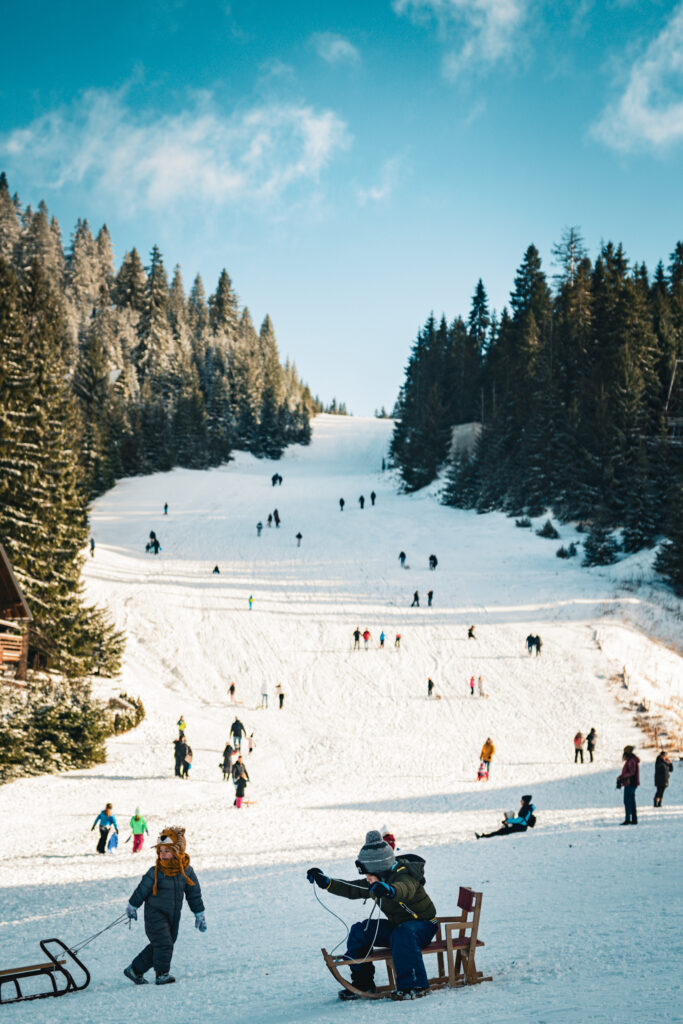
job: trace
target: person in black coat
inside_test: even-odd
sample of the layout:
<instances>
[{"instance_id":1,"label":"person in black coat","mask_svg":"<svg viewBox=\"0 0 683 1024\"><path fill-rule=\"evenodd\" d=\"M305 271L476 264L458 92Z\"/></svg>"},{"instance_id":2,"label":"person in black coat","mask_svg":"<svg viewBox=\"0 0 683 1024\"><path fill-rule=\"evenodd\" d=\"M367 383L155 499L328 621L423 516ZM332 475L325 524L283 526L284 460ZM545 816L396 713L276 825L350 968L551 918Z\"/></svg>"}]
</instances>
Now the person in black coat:
<instances>
[{"instance_id":1,"label":"person in black coat","mask_svg":"<svg viewBox=\"0 0 683 1024\"><path fill-rule=\"evenodd\" d=\"M231 775L232 765L232 756L234 752L232 745L228 742L224 748L222 764L222 769L224 781L228 779Z\"/></svg>"},{"instance_id":2,"label":"person in black coat","mask_svg":"<svg viewBox=\"0 0 683 1024\"><path fill-rule=\"evenodd\" d=\"M184 764L187 752L187 746L183 732L174 742L175 772L176 776L181 777Z\"/></svg>"},{"instance_id":3,"label":"person in black coat","mask_svg":"<svg viewBox=\"0 0 683 1024\"><path fill-rule=\"evenodd\" d=\"M597 742L597 734L595 728L592 726L586 738L586 748L589 755L590 762L595 761L593 756Z\"/></svg>"},{"instance_id":4,"label":"person in black coat","mask_svg":"<svg viewBox=\"0 0 683 1024\"><path fill-rule=\"evenodd\" d=\"M232 770L233 778L236 790L234 805L239 809L241 806L247 784L250 780L246 766L243 762L241 754L234 765Z\"/></svg>"},{"instance_id":5,"label":"person in black coat","mask_svg":"<svg viewBox=\"0 0 683 1024\"><path fill-rule=\"evenodd\" d=\"M246 728L237 717L233 723L230 730L231 736L231 740L233 741L235 750L240 752L242 738L246 733Z\"/></svg>"},{"instance_id":6,"label":"person in black coat","mask_svg":"<svg viewBox=\"0 0 683 1024\"><path fill-rule=\"evenodd\" d=\"M144 924L149 943L122 973L136 984L146 984L145 974L153 965L158 986L176 981L169 973L174 944L177 938L184 897L195 915L195 926L202 932L206 931L205 907L202 898L200 885L186 852L185 828L171 827L163 830L155 847L157 851L157 862L144 875L131 897L126 910L129 919L137 920L137 911L144 902Z\"/></svg>"},{"instance_id":7,"label":"person in black coat","mask_svg":"<svg viewBox=\"0 0 683 1024\"><path fill-rule=\"evenodd\" d=\"M658 756L655 762L655 767L654 778L656 789L654 800L654 807L661 807L664 791L667 787L669 783L669 777L673 769L673 765L664 749Z\"/></svg>"}]
</instances>

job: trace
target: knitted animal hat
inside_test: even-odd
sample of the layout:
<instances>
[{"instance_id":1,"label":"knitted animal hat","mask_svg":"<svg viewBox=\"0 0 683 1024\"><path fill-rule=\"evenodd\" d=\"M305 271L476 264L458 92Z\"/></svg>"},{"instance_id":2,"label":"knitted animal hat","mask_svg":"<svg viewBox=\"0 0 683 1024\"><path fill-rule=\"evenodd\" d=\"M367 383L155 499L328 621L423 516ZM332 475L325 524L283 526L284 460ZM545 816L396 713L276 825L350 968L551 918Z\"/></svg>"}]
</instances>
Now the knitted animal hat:
<instances>
[{"instance_id":1,"label":"knitted animal hat","mask_svg":"<svg viewBox=\"0 0 683 1024\"><path fill-rule=\"evenodd\" d=\"M155 845L157 850L161 847L170 848L176 857L180 858L186 851L185 829L183 827L172 826L163 828Z\"/></svg>"},{"instance_id":2,"label":"knitted animal hat","mask_svg":"<svg viewBox=\"0 0 683 1024\"><path fill-rule=\"evenodd\" d=\"M366 835L365 843L358 855L358 864L362 865L363 873L379 875L390 870L395 860L395 853L391 846L383 840L379 831L371 830Z\"/></svg>"},{"instance_id":3,"label":"knitted animal hat","mask_svg":"<svg viewBox=\"0 0 683 1024\"><path fill-rule=\"evenodd\" d=\"M195 885L185 872L185 868L190 864L190 859L186 852L185 828L176 826L170 826L163 829L155 846L157 853L157 859L155 867L153 894L157 895L157 886L158 870L170 877L181 873L189 885ZM173 860L166 862L162 862L159 856L159 848L170 849L173 853Z\"/></svg>"}]
</instances>

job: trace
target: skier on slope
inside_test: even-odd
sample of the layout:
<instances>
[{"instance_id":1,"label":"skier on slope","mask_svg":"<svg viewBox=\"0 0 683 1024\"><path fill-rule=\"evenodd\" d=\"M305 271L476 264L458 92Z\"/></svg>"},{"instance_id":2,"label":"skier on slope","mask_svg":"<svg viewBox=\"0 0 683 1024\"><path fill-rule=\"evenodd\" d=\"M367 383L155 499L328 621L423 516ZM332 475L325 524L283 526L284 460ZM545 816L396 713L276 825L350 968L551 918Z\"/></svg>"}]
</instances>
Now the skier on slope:
<instances>
[{"instance_id":1,"label":"skier on slope","mask_svg":"<svg viewBox=\"0 0 683 1024\"><path fill-rule=\"evenodd\" d=\"M358 626L353 632L354 643L353 650L360 649L360 642L361 632Z\"/></svg>"},{"instance_id":2,"label":"skier on slope","mask_svg":"<svg viewBox=\"0 0 683 1024\"><path fill-rule=\"evenodd\" d=\"M155 846L157 857L155 865L146 872L131 897L125 911L130 920L137 920L137 910L145 903L144 920L145 930L149 943L124 970L123 974L137 985L147 984L144 974L154 966L156 985L163 985L176 982L169 972L174 946L178 933L184 897L195 916L195 927L204 933L207 927L200 885L186 852L185 828L173 826L163 829Z\"/></svg>"},{"instance_id":3,"label":"skier on slope","mask_svg":"<svg viewBox=\"0 0 683 1024\"><path fill-rule=\"evenodd\" d=\"M365 880L347 881L331 878L318 867L308 868L307 880L332 894L348 899L373 899L386 919L358 921L351 928L347 937L347 955L349 959L362 960L374 945L391 947L396 975L396 989L390 993L393 1000L400 1001L422 997L430 992L421 950L431 942L436 932L436 908L424 888L424 860L414 855L398 856L377 830L370 830L355 862L359 872L365 876ZM374 964L368 961L350 967L353 986L363 992L375 992ZM357 999L362 997L344 988L338 995L342 1000Z\"/></svg>"}]
</instances>

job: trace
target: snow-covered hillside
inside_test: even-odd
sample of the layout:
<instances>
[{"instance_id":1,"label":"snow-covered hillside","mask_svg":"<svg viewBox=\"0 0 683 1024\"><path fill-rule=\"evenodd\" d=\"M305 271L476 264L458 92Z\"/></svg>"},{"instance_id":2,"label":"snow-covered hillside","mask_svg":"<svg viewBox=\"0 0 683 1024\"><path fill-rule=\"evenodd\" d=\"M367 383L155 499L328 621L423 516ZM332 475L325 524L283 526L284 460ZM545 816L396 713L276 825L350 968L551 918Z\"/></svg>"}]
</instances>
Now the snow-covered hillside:
<instances>
[{"instance_id":1,"label":"snow-covered hillside","mask_svg":"<svg viewBox=\"0 0 683 1024\"><path fill-rule=\"evenodd\" d=\"M221 1022L368 1021L398 1014L422 1021L546 1022L680 1021L681 880L682 765L676 767L661 810L652 809L654 755L610 680L624 667L661 704L683 695L683 661L676 651L638 631L638 603L662 636L675 634L675 609L659 613L633 591L627 623L615 601L621 570L588 571L554 556L559 542L542 540L498 513L483 516L442 508L430 493L402 497L381 467L392 427L388 421L320 416L311 447L291 449L277 465L240 454L230 465L204 472L181 470L122 482L96 503L91 520L97 555L86 566L91 598L108 605L129 639L121 689L143 697L148 716L140 728L109 743L109 763L92 770L18 781L0 789L2 888L0 923L3 966L35 961L37 939L56 934L73 943L117 917L151 858L150 846L132 858L127 821L139 805L154 836L165 823L186 825L189 852L205 891L209 932L198 935L186 910L172 966L179 982L168 989L135 989L120 973L145 941L142 925L111 930L83 952L94 979L85 993L2 1010L6 1020L101 1022L116 1015L128 1021ZM427 887L441 913L454 909L461 883L484 891L480 966L495 977L491 984L436 995L414 1005L341 1004L318 951L343 939L343 927L316 904L304 870L313 863L349 879L367 829L389 824L403 851L417 851L427 858ZM255 736L247 797L256 803L239 811L217 765L235 713ZM623 812L614 782L624 744L633 742L643 758L638 828L620 829ZM524 791L533 794L539 825L526 835L477 843L473 830L491 830ZM90 825L106 801L113 801L123 844L116 856L98 857ZM174 779L172 743L181 714L195 754L189 781ZM572 737L594 726L599 735L596 763L574 766ZM497 746L489 783L475 782L481 744L489 735ZM353 922L360 906L322 895L333 910ZM369 650L352 651L354 627L373 632ZM528 632L542 635L542 656L528 658L524 642ZM469 676L482 676L487 698L469 696ZM143 552L151 529L163 546L158 558ZM432 677L441 700L426 700L427 677ZM265 524L275 507L283 520L278 530ZM284 710L277 710L276 684L286 689ZM238 704L231 708L226 689L234 680ZM263 683L269 688L270 708L260 709ZM409 607L417 588L421 607ZM276 470L284 484L270 485Z\"/></svg>"}]
</instances>

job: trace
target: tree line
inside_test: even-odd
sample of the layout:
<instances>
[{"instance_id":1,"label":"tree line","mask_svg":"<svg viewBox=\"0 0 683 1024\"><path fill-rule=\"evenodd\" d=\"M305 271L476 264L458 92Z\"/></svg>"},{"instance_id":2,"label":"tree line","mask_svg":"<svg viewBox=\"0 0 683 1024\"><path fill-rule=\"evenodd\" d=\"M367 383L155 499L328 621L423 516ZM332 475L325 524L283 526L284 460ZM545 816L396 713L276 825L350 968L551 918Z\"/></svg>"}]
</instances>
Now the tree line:
<instances>
[{"instance_id":1,"label":"tree line","mask_svg":"<svg viewBox=\"0 0 683 1024\"><path fill-rule=\"evenodd\" d=\"M391 455L407 492L422 488L444 473L443 502L484 512L496 509L512 515L536 516L551 508L562 521L583 521L591 530L590 548L605 562L616 558L617 542L609 533L619 529L619 546L632 553L666 536L656 564L680 594L683 587L683 241L676 245L666 267L660 262L651 276L643 263L630 266L622 246L606 242L592 262L577 228L570 228L552 251L558 271L549 283L536 247L530 244L517 271L508 306L498 316L490 310L483 281L477 283L468 318L429 317L413 344L396 406ZM480 423L476 443L471 451L452 443L454 426L466 423Z\"/></svg>"},{"instance_id":2,"label":"tree line","mask_svg":"<svg viewBox=\"0 0 683 1024\"><path fill-rule=\"evenodd\" d=\"M33 612L32 651L41 662L71 675L118 671L123 642L104 612L85 603L80 576L88 535L88 502L123 476L171 469L175 465L202 469L228 460L233 449L244 449L260 457L278 458L289 443L308 443L315 402L293 363L281 363L272 322L267 315L257 332L247 307L241 308L228 273L223 269L214 292L207 298L199 274L186 295L179 266L169 280L159 248L153 248L146 268L134 247L115 270L111 238L106 225L94 236L86 220L79 220L65 252L58 223L42 201L35 211L11 195L5 174L0 174L0 534Z\"/></svg>"}]
</instances>

